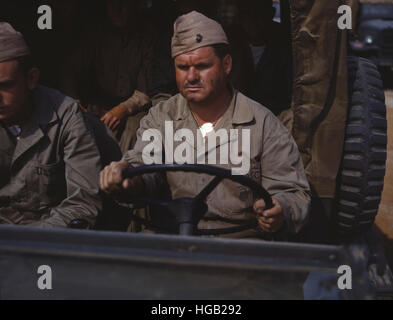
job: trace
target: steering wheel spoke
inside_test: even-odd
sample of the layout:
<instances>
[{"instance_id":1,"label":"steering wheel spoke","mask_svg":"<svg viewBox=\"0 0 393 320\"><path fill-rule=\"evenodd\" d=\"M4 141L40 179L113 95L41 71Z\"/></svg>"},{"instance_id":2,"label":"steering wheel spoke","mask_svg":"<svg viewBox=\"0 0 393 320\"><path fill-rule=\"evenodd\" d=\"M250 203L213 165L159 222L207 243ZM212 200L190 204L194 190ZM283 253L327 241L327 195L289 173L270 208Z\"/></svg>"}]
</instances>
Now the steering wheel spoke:
<instances>
[{"instance_id":1,"label":"steering wheel spoke","mask_svg":"<svg viewBox=\"0 0 393 320\"><path fill-rule=\"evenodd\" d=\"M223 179L224 178L216 176L198 195L195 198L196 201L205 201L207 197L218 185Z\"/></svg>"},{"instance_id":2,"label":"steering wheel spoke","mask_svg":"<svg viewBox=\"0 0 393 320\"><path fill-rule=\"evenodd\" d=\"M172 165L158 165L142 166L134 168L128 168L123 173L124 178L132 178L139 175L155 173L178 172L192 172L211 175L215 177L209 183L198 195L193 198L183 198L166 201L152 199L145 197L130 198L125 202L132 203L150 205L164 207L170 212L177 222L179 229L179 233L183 235L206 234L226 234L248 229L256 226L256 220L242 226L233 228L217 229L209 231L205 230L198 230L197 226L199 222L207 212L208 208L205 202L207 197L218 185L222 180L227 179L243 185L249 188L259 198L264 200L267 209L272 208L273 204L271 196L262 186L246 176L234 176L231 171L223 168L205 165Z\"/></svg>"}]
</instances>

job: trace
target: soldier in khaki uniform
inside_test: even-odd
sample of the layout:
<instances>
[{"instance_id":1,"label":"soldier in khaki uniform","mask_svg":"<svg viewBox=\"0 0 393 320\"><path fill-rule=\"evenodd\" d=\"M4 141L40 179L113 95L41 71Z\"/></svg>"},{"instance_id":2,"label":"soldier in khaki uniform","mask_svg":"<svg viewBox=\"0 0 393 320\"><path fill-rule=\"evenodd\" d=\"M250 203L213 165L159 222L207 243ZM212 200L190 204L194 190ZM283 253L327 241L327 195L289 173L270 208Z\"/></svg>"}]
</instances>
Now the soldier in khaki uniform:
<instances>
[{"instance_id":1,"label":"soldier in khaki uniform","mask_svg":"<svg viewBox=\"0 0 393 320\"><path fill-rule=\"evenodd\" d=\"M263 200L254 199L249 189L229 181L222 181L207 198L208 210L198 227L204 229L213 229L230 227L249 222L258 215L259 227L228 236L236 238L264 238L267 233L283 231L290 236L298 233L307 220L310 202L309 189L299 152L291 135L274 115L263 106L232 89L229 84L228 77L232 67L232 60L228 52L228 42L224 31L218 23L194 11L177 19L172 40L172 55L175 60L177 84L181 93L152 108L147 116L142 119L135 148L127 153L122 162L113 163L101 172L100 183L102 189L109 194L123 191L153 194L161 182L159 175L148 175L130 180L123 180L122 173L125 167L143 165L149 152L146 148L150 140L143 136L146 131L153 128L161 132L163 137L168 134L167 127L168 123L172 123L174 132L180 129L188 129L194 133L194 137L204 134L201 129L214 127L214 131L236 129L241 132L238 141L247 143L245 129L249 130L250 149L245 152L250 164L248 172L248 176L264 186L273 197L274 207L264 211L265 204ZM211 181L211 176L200 174L176 172L166 174L166 179L174 199L181 197L194 197ZM224 146L232 145L232 137L220 140L220 146L209 148L207 152L200 152L200 144L193 143L195 150L189 163L194 161L202 155L206 160L213 151L219 160ZM227 164L218 164L218 166L229 169L237 167L232 160ZM164 153L171 152L166 144L162 143ZM175 139L174 149L184 142Z\"/></svg>"},{"instance_id":2,"label":"soldier in khaki uniform","mask_svg":"<svg viewBox=\"0 0 393 320\"><path fill-rule=\"evenodd\" d=\"M29 50L21 34L17 32L7 23L0 23L0 223L47 227L67 227L72 220L82 218L93 224L102 206L99 194L98 177L101 166L99 152L86 126L80 110L76 102L54 90L36 85L39 78L39 70L32 65Z\"/></svg>"},{"instance_id":3,"label":"soldier in khaki uniform","mask_svg":"<svg viewBox=\"0 0 393 320\"><path fill-rule=\"evenodd\" d=\"M105 0L107 21L86 33L82 38L82 44L67 61L66 70L62 77L61 90L66 94L81 101L88 112L96 115L112 130L118 141L122 151L125 152L135 144L137 131L141 119L146 113L151 104L150 100L147 94L150 84L150 71L153 52L154 37L148 27L137 15L136 9L138 1L120 0Z\"/></svg>"}]
</instances>

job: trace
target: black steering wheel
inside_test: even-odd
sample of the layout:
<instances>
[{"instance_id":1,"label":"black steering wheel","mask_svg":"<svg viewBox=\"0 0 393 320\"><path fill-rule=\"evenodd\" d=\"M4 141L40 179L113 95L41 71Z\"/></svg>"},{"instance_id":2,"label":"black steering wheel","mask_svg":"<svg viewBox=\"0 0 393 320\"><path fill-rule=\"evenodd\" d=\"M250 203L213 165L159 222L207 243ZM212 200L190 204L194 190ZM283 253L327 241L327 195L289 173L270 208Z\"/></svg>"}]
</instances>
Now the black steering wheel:
<instances>
[{"instance_id":1,"label":"black steering wheel","mask_svg":"<svg viewBox=\"0 0 393 320\"><path fill-rule=\"evenodd\" d=\"M123 173L123 178L133 178L144 174L174 172L192 172L211 175L215 177L212 180L198 195L193 198L180 198L168 201L156 200L145 197L126 198L125 202L143 206L150 205L164 207L174 217L179 229L179 235L214 235L234 233L254 228L258 225L257 219L250 223L230 228L214 229L202 230L204 229L197 229L198 224L208 210L207 204L205 202L207 197L223 179L228 179L250 188L257 198L265 200L266 209L272 208L273 204L271 196L262 186L246 176L232 175L232 171L214 166L202 165L193 165L187 164L183 165L169 164L164 165L157 165L143 166L125 169ZM144 224L150 224L146 220L138 219Z\"/></svg>"}]
</instances>

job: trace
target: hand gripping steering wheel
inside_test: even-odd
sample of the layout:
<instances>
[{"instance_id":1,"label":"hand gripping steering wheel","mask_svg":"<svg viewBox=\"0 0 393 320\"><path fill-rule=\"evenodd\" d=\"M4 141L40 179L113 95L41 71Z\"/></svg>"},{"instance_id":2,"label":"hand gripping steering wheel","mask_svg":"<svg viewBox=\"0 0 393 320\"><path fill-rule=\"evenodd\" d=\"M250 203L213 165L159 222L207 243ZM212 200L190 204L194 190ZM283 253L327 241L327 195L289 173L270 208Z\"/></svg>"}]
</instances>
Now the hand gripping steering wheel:
<instances>
[{"instance_id":1,"label":"hand gripping steering wheel","mask_svg":"<svg viewBox=\"0 0 393 320\"><path fill-rule=\"evenodd\" d=\"M230 228L212 229L202 230L204 229L197 229L198 224L209 208L205 202L207 197L217 186L223 179L228 179L250 188L257 198L265 200L266 209L272 208L273 204L271 196L262 186L246 176L232 175L232 171L214 166L202 165L191 165L187 164L183 165L167 164L164 165L157 165L143 166L125 169L123 173L123 178L133 178L144 174L174 172L193 172L215 176L210 183L196 196L192 198L182 198L166 201L142 197L127 198L125 201L129 203L137 204L142 206L151 205L163 207L172 215L178 225L180 235L214 235L234 233L257 227L258 225L257 219L250 223ZM149 224L144 219L143 224Z\"/></svg>"}]
</instances>

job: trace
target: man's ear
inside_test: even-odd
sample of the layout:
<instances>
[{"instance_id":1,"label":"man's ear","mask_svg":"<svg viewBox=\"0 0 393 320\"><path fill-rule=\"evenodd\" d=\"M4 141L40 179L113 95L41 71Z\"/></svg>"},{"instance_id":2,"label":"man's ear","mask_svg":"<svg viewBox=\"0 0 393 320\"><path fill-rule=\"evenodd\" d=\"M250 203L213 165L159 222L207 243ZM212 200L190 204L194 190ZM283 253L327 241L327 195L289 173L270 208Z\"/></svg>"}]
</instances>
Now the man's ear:
<instances>
[{"instance_id":1,"label":"man's ear","mask_svg":"<svg viewBox=\"0 0 393 320\"><path fill-rule=\"evenodd\" d=\"M223 59L223 64L224 70L228 77L230 73L231 73L233 61L232 62L232 58L230 54L227 54Z\"/></svg>"},{"instance_id":2,"label":"man's ear","mask_svg":"<svg viewBox=\"0 0 393 320\"><path fill-rule=\"evenodd\" d=\"M33 90L37 86L39 79L40 75L40 71L38 68L34 67L29 70L27 76L28 86L29 90Z\"/></svg>"}]
</instances>

